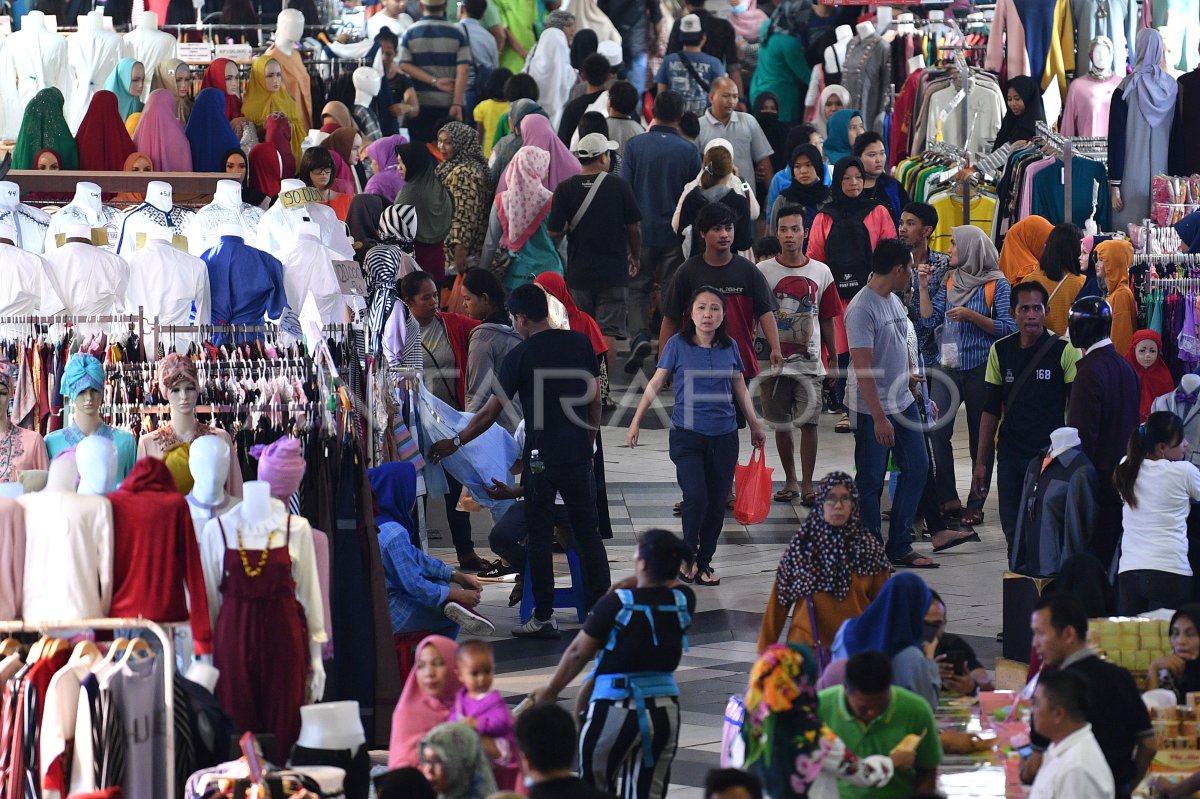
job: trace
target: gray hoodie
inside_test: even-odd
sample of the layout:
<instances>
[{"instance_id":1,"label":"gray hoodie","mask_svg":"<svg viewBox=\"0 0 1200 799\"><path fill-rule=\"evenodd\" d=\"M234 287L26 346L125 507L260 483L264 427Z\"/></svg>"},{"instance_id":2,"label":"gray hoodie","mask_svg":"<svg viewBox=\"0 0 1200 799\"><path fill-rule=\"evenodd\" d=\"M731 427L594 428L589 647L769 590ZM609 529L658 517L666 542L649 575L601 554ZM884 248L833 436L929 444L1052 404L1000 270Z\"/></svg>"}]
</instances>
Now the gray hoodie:
<instances>
[{"instance_id":1,"label":"gray hoodie","mask_svg":"<svg viewBox=\"0 0 1200 799\"><path fill-rule=\"evenodd\" d=\"M497 392L500 365L507 354L523 341L520 336L511 326L492 322L485 322L473 329L468 337L468 355L466 371L466 388L467 412L477 412L483 407L491 396ZM502 413L498 422L511 433L515 430L522 417L522 411L518 400L513 397L511 406Z\"/></svg>"}]
</instances>

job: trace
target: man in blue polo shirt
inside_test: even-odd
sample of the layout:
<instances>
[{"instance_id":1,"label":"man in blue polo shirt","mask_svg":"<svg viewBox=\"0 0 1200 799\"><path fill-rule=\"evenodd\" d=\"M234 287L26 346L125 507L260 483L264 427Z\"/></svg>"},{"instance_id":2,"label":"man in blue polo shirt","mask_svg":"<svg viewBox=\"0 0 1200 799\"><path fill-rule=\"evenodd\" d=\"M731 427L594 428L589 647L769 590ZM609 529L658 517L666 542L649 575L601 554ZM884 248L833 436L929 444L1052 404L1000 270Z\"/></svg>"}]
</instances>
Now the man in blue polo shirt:
<instances>
[{"instance_id":1,"label":"man in blue polo shirt","mask_svg":"<svg viewBox=\"0 0 1200 799\"><path fill-rule=\"evenodd\" d=\"M663 91L656 97L653 110L655 124L645 133L634 136L626 142L621 176L630 183L642 215L642 237L639 270L629 281L628 333L631 337L630 354L624 369L628 374L635 374L652 351L650 316L651 298L655 290L665 287L683 258L679 237L671 227L671 219L684 186L698 174L701 166L699 150L679 133L679 121L683 114L683 98L675 91Z\"/></svg>"},{"instance_id":2,"label":"man in blue polo shirt","mask_svg":"<svg viewBox=\"0 0 1200 799\"><path fill-rule=\"evenodd\" d=\"M429 144L436 141L436 122L448 116L463 121L463 108L472 59L471 50L465 32L457 24L446 20L446 0L421 0L422 18L405 31L399 50L400 69L412 79L420 107L420 114L407 122L411 139Z\"/></svg>"}]
</instances>

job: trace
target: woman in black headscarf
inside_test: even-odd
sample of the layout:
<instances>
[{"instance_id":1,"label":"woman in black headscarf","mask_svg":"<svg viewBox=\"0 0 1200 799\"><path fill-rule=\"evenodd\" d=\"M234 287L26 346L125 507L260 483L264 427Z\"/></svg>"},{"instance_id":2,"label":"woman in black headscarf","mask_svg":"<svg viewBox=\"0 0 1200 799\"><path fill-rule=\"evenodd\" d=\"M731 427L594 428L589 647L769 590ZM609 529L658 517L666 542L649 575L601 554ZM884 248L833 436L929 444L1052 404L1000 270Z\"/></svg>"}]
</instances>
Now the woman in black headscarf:
<instances>
[{"instance_id":1,"label":"woman in black headscarf","mask_svg":"<svg viewBox=\"0 0 1200 799\"><path fill-rule=\"evenodd\" d=\"M585 28L576 31L571 41L570 54L570 61L573 68L580 71L584 61L588 56L597 52L599 42L597 34L593 30Z\"/></svg>"},{"instance_id":2,"label":"woman in black headscarf","mask_svg":"<svg viewBox=\"0 0 1200 799\"><path fill-rule=\"evenodd\" d=\"M362 264L367 252L379 241L378 232L378 220L387 204L386 199L378 195L368 194L358 194L351 201L347 215L346 223L350 233L355 253L355 260Z\"/></svg>"},{"instance_id":3,"label":"woman in black headscarf","mask_svg":"<svg viewBox=\"0 0 1200 799\"><path fill-rule=\"evenodd\" d=\"M791 152L792 182L779 196L770 210L769 217L772 228L775 225L779 210L785 206L798 205L804 209L804 223L805 235L804 248L807 252L809 232L812 228L816 215L830 199L830 189L824 182L824 163L820 152L816 146L808 143L796 146Z\"/></svg>"},{"instance_id":4,"label":"woman in black headscarf","mask_svg":"<svg viewBox=\"0 0 1200 799\"><path fill-rule=\"evenodd\" d=\"M774 152L771 158L772 174L786 167L788 150L785 146L790 130L790 126L781 121L779 99L775 93L770 91L763 91L756 95L753 104L753 114Z\"/></svg>"},{"instance_id":5,"label":"woman in black headscarf","mask_svg":"<svg viewBox=\"0 0 1200 799\"><path fill-rule=\"evenodd\" d=\"M1147 676L1147 689L1163 688L1174 691L1182 704L1190 692L1200 691L1200 603L1187 603L1178 608L1171 619L1169 627L1170 654L1157 659L1150 665Z\"/></svg>"},{"instance_id":6,"label":"woman in black headscarf","mask_svg":"<svg viewBox=\"0 0 1200 799\"><path fill-rule=\"evenodd\" d=\"M995 140L994 150L998 150L1004 144L1031 140L1037 135L1035 123L1047 121L1043 107L1040 88L1030 76L1017 76L1010 79L1006 93L1007 110Z\"/></svg>"}]
</instances>

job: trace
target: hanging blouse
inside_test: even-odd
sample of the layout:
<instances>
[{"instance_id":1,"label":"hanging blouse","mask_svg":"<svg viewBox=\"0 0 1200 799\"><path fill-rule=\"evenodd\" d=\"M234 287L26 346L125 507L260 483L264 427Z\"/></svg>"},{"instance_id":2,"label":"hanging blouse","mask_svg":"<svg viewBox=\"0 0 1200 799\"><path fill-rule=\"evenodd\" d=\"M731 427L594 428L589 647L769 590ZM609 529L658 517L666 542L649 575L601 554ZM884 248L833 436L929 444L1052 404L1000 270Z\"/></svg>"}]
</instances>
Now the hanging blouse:
<instances>
[{"instance_id":1,"label":"hanging blouse","mask_svg":"<svg viewBox=\"0 0 1200 799\"><path fill-rule=\"evenodd\" d=\"M10 422L8 429L0 438L0 482L15 482L20 471L49 469L49 460L46 445L41 435L35 431L22 428Z\"/></svg>"},{"instance_id":2,"label":"hanging blouse","mask_svg":"<svg viewBox=\"0 0 1200 799\"><path fill-rule=\"evenodd\" d=\"M122 481L132 468L136 459L136 445L133 435L127 431L115 428L105 423L101 423L94 434L109 439L116 446L118 454L118 466L112 489ZM68 450L72 450L87 436L74 421L66 427L48 434L45 439L45 445L49 456L52 460Z\"/></svg>"}]
</instances>

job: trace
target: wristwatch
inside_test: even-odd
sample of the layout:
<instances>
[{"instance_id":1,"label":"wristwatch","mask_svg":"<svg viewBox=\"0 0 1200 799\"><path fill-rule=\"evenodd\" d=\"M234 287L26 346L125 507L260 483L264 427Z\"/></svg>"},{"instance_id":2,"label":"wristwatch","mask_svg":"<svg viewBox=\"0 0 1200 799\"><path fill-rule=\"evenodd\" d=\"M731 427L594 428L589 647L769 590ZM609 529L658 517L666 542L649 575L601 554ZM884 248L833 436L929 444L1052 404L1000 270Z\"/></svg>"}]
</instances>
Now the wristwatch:
<instances>
[{"instance_id":1,"label":"wristwatch","mask_svg":"<svg viewBox=\"0 0 1200 799\"><path fill-rule=\"evenodd\" d=\"M453 443L457 449L462 447L463 445L459 434L456 433L452 439Z\"/></svg>"}]
</instances>

